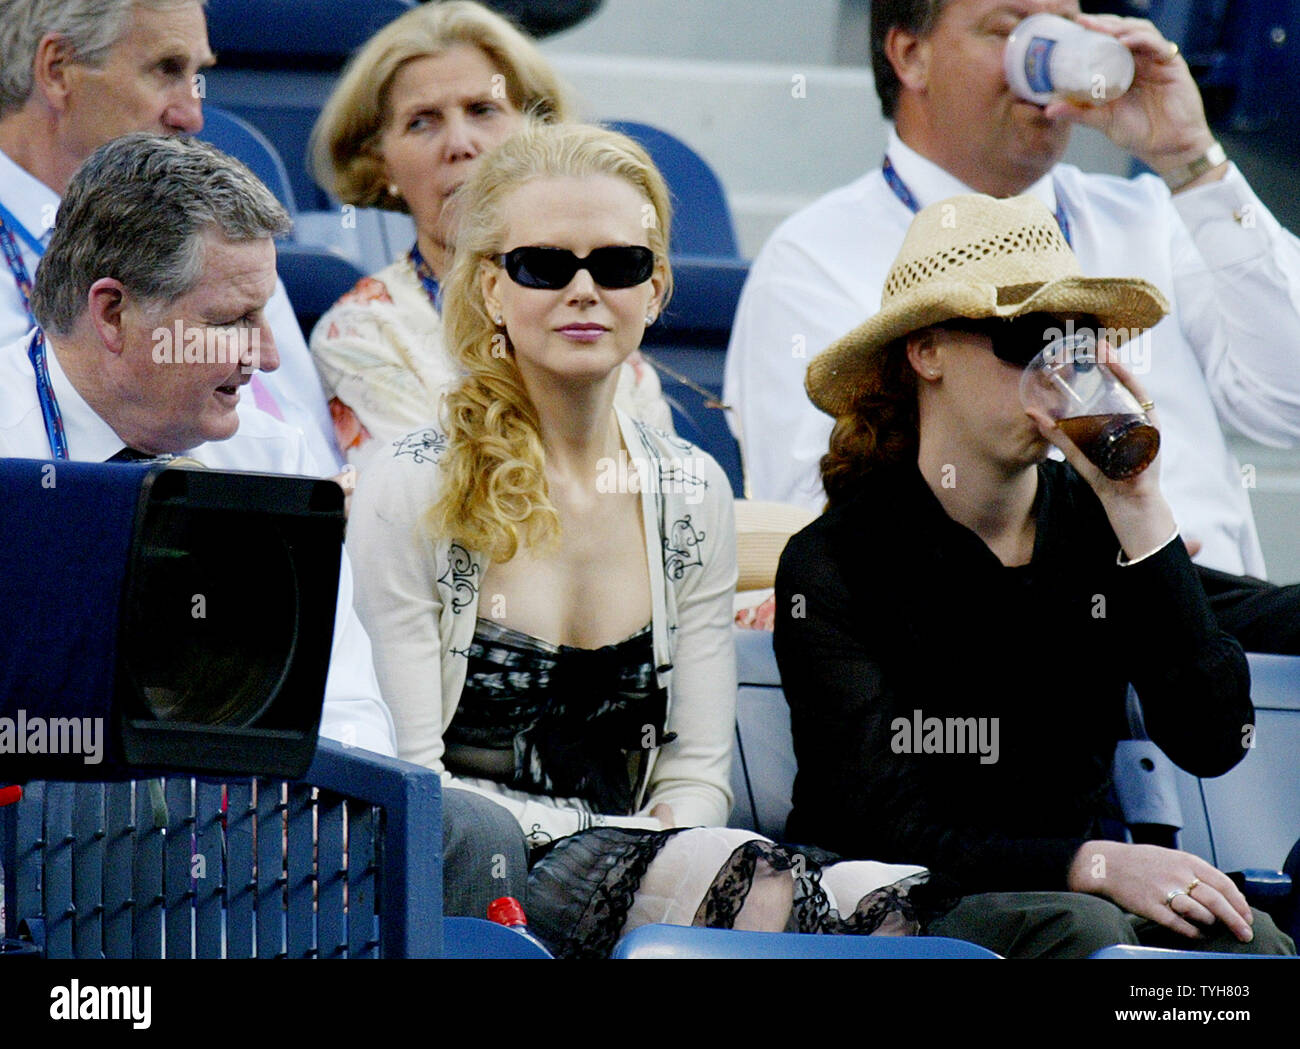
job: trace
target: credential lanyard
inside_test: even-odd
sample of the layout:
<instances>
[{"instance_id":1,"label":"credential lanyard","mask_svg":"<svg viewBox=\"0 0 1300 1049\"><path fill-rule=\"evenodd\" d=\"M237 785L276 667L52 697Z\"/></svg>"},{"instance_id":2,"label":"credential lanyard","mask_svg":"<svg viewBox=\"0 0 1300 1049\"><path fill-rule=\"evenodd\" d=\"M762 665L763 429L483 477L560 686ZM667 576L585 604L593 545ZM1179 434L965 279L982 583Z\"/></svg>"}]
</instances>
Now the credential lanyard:
<instances>
[{"instance_id":1,"label":"credential lanyard","mask_svg":"<svg viewBox=\"0 0 1300 1049\"><path fill-rule=\"evenodd\" d=\"M893 193L911 212L916 213L920 210L920 203L895 169L887 154L882 164L882 174ZM1072 240L1070 224L1061 199L1061 194L1057 190L1055 218L1068 245L1072 247Z\"/></svg>"},{"instance_id":2,"label":"credential lanyard","mask_svg":"<svg viewBox=\"0 0 1300 1049\"><path fill-rule=\"evenodd\" d=\"M436 311L441 312L441 303L440 299L441 291L439 283L416 243L412 247L409 253L409 257L431 303Z\"/></svg>"},{"instance_id":3,"label":"credential lanyard","mask_svg":"<svg viewBox=\"0 0 1300 1049\"><path fill-rule=\"evenodd\" d=\"M30 343L28 355L35 373L36 389L46 431L53 457L57 460L69 460L68 446L61 413L55 397L49 372L44 332L38 327Z\"/></svg>"},{"instance_id":4,"label":"credential lanyard","mask_svg":"<svg viewBox=\"0 0 1300 1049\"><path fill-rule=\"evenodd\" d=\"M26 242L38 257L43 255L44 247L3 204L0 204L0 246L13 276L24 309L34 325L30 304L33 285L22 257L21 251L14 236L15 232Z\"/></svg>"}]
</instances>

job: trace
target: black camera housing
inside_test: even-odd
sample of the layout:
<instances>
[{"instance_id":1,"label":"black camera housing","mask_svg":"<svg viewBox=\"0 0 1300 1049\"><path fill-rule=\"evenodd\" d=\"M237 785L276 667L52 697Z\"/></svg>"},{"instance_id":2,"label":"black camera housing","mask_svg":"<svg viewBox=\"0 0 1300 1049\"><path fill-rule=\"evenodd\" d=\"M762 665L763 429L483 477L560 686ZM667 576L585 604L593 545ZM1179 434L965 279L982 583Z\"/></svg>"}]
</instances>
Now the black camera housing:
<instances>
[{"instance_id":1,"label":"black camera housing","mask_svg":"<svg viewBox=\"0 0 1300 1049\"><path fill-rule=\"evenodd\" d=\"M314 756L333 636L344 526L343 492L334 481L145 464L52 462L0 459L0 510L4 526L0 547L0 781L123 779L160 771L300 777Z\"/></svg>"}]
</instances>

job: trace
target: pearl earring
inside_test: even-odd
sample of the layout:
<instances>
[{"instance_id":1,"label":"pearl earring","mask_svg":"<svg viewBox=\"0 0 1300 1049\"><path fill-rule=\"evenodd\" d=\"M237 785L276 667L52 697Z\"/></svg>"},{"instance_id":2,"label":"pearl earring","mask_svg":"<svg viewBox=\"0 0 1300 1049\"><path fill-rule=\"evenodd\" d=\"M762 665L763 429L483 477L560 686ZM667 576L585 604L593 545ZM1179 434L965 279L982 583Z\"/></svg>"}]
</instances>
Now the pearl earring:
<instances>
[{"instance_id":1,"label":"pearl earring","mask_svg":"<svg viewBox=\"0 0 1300 1049\"><path fill-rule=\"evenodd\" d=\"M504 321L503 317L500 313L493 315L493 320L495 325L499 327L504 325Z\"/></svg>"},{"instance_id":2,"label":"pearl earring","mask_svg":"<svg viewBox=\"0 0 1300 1049\"><path fill-rule=\"evenodd\" d=\"M400 190L396 183L390 182L388 185L388 191L389 195L395 198L400 198L401 196Z\"/></svg>"},{"instance_id":3,"label":"pearl earring","mask_svg":"<svg viewBox=\"0 0 1300 1049\"><path fill-rule=\"evenodd\" d=\"M655 313L648 312L645 318L645 322L647 326L653 325L656 319Z\"/></svg>"}]
</instances>

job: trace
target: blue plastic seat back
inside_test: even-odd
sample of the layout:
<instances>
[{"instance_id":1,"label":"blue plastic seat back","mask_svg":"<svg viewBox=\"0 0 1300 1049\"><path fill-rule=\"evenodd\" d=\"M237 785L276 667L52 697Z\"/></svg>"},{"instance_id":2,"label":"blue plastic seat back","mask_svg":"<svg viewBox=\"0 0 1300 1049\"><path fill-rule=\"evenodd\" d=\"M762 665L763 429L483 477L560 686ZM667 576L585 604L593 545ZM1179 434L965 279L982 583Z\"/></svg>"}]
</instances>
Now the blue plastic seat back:
<instances>
[{"instance_id":1,"label":"blue plastic seat back","mask_svg":"<svg viewBox=\"0 0 1300 1049\"><path fill-rule=\"evenodd\" d=\"M5 870L6 938L30 937L49 958L326 958L437 957L442 949L440 779L433 771L324 740L304 780L234 779L225 782L181 776L119 783L29 782L20 801L0 810L0 860Z\"/></svg>"},{"instance_id":2,"label":"blue plastic seat back","mask_svg":"<svg viewBox=\"0 0 1300 1049\"><path fill-rule=\"evenodd\" d=\"M468 917L448 917L444 919L443 946L443 957L449 959L507 959L518 960L549 959L554 957L537 943L513 930L488 920Z\"/></svg>"},{"instance_id":3,"label":"blue plastic seat back","mask_svg":"<svg viewBox=\"0 0 1300 1049\"><path fill-rule=\"evenodd\" d=\"M1104 948L1090 955L1089 959L1112 960L1187 960L1208 959L1231 960L1277 960L1300 961L1296 956L1228 953L1224 952L1203 952L1199 951L1150 947L1126 944L1119 944Z\"/></svg>"},{"instance_id":4,"label":"blue plastic seat back","mask_svg":"<svg viewBox=\"0 0 1300 1049\"><path fill-rule=\"evenodd\" d=\"M669 186L674 210L670 246L670 254L738 258L738 250L733 220L721 183L709 164L692 148L668 132L639 122L607 121L605 125L638 141L648 152Z\"/></svg>"},{"instance_id":5,"label":"blue plastic seat back","mask_svg":"<svg viewBox=\"0 0 1300 1049\"><path fill-rule=\"evenodd\" d=\"M367 0L363 4L341 0L298 0L290 4L282 0L207 0L206 13L211 46L217 53L285 59L289 69L301 55L343 60L382 27L415 5L418 0Z\"/></svg>"},{"instance_id":6,"label":"blue plastic seat back","mask_svg":"<svg viewBox=\"0 0 1300 1049\"><path fill-rule=\"evenodd\" d=\"M310 337L311 332L322 315L330 309L340 296L353 288L365 275L355 264L340 254L327 248L299 243L280 245L277 255L277 269L305 337Z\"/></svg>"},{"instance_id":7,"label":"blue plastic seat back","mask_svg":"<svg viewBox=\"0 0 1300 1049\"><path fill-rule=\"evenodd\" d=\"M772 646L772 633L767 631L735 629L734 636L736 646L738 679L736 741L732 764L732 784L735 801L728 825L756 831L773 840L782 840L789 812L796 767L790 724L789 708L784 695Z\"/></svg>"},{"instance_id":8,"label":"blue plastic seat back","mask_svg":"<svg viewBox=\"0 0 1300 1049\"><path fill-rule=\"evenodd\" d=\"M1281 870L1288 855L1300 836L1300 656L1248 654L1257 726L1245 741L1251 744L1243 761L1223 776L1200 781L1212 838L1213 862L1223 870L1232 871L1255 867Z\"/></svg>"},{"instance_id":9,"label":"blue plastic seat back","mask_svg":"<svg viewBox=\"0 0 1300 1049\"><path fill-rule=\"evenodd\" d=\"M616 946L612 956L616 959L740 959L755 958L778 959L818 958L871 959L942 958L998 959L998 955L972 943L940 937L826 935L756 932L654 924L642 926L625 935Z\"/></svg>"},{"instance_id":10,"label":"blue plastic seat back","mask_svg":"<svg viewBox=\"0 0 1300 1049\"><path fill-rule=\"evenodd\" d=\"M214 106L204 106L204 126L197 136L243 162L274 194L293 219L297 212L295 197L289 174L279 153L266 136L250 123L235 114Z\"/></svg>"}]
</instances>

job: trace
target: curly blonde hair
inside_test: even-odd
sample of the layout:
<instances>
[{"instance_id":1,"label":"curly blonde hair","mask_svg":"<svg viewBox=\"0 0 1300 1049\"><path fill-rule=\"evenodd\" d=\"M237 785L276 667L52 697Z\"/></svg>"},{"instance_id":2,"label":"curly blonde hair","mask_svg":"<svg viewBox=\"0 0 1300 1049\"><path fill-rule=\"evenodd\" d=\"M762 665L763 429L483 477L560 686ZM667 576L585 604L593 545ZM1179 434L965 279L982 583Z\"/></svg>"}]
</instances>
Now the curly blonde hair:
<instances>
[{"instance_id":1,"label":"curly blonde hair","mask_svg":"<svg viewBox=\"0 0 1300 1049\"><path fill-rule=\"evenodd\" d=\"M822 483L830 506L852 494L861 480L876 468L915 459L919 449L919 412L916 373L907 357L907 336L893 342L875 355L861 392L852 402L848 411L836 417L827 454L820 461Z\"/></svg>"},{"instance_id":2,"label":"curly blonde hair","mask_svg":"<svg viewBox=\"0 0 1300 1049\"><path fill-rule=\"evenodd\" d=\"M559 515L549 499L537 413L526 390L508 336L494 322L484 301L482 266L506 248L506 200L524 184L543 178L609 176L625 180L645 198L653 212L653 222L646 221L647 239L665 284L661 302L666 303L672 287L668 250L671 211L667 186L646 152L630 138L604 128L573 124L550 125L533 123L484 157L460 192L463 209L454 259L445 289L444 323L448 351L467 376L444 398L443 419L449 441L442 463L445 484L427 522L437 536L450 536L497 562L509 561L521 546L543 549L559 536Z\"/></svg>"},{"instance_id":3,"label":"curly blonde hair","mask_svg":"<svg viewBox=\"0 0 1300 1049\"><path fill-rule=\"evenodd\" d=\"M410 210L403 198L390 194L378 142L390 119L389 92L399 69L409 61L443 54L460 44L475 47L504 75L506 96L517 111L537 120L559 123L573 118L568 90L531 39L502 16L469 0L450 0L415 7L373 35L350 61L318 119L311 136L309 166L317 184L346 204L405 212Z\"/></svg>"}]
</instances>

